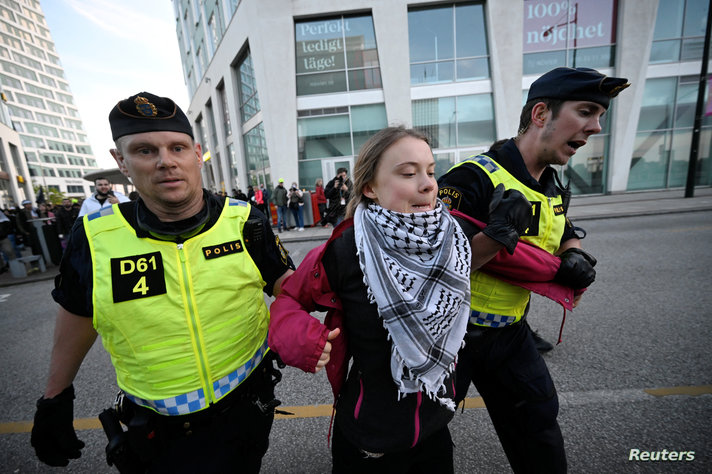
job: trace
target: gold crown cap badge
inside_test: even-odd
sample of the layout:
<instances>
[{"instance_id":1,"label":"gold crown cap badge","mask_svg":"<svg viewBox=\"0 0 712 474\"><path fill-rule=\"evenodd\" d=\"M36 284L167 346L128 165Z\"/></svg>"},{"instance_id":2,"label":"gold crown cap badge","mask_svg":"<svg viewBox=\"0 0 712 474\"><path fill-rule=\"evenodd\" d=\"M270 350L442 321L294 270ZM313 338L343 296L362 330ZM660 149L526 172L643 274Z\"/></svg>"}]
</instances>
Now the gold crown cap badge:
<instances>
[{"instance_id":1,"label":"gold crown cap badge","mask_svg":"<svg viewBox=\"0 0 712 474\"><path fill-rule=\"evenodd\" d=\"M157 116L157 109L155 105L149 102L147 98L139 96L134 99L134 103L136 104L136 108L139 113L144 116L149 117L153 117Z\"/></svg>"}]
</instances>

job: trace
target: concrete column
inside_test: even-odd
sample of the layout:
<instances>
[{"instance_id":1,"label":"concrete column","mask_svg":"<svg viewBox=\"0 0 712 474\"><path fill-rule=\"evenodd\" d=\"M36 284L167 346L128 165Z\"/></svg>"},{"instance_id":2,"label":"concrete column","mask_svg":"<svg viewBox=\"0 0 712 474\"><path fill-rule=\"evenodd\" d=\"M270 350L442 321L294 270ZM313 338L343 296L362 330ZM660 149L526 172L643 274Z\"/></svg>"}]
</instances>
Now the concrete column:
<instances>
[{"instance_id":1,"label":"concrete column","mask_svg":"<svg viewBox=\"0 0 712 474\"><path fill-rule=\"evenodd\" d=\"M237 85L237 80L231 66L225 71L224 84L229 116L231 121L230 126L231 137L230 140L237 158L243 154L237 149L242 145L241 134L242 136L241 117L239 105L239 91ZM231 158L227 148L228 144L228 140L226 136L225 153L224 161L226 172L226 190L230 195L233 187L239 188L243 188L241 180L246 178L242 175L246 172L238 168L238 182L235 182L232 172Z\"/></svg>"},{"instance_id":2,"label":"concrete column","mask_svg":"<svg viewBox=\"0 0 712 474\"><path fill-rule=\"evenodd\" d=\"M508 138L516 135L520 115L522 107L522 93L523 15L524 9L522 0L498 0L486 2L485 8L494 105L496 134L497 139Z\"/></svg>"},{"instance_id":3,"label":"concrete column","mask_svg":"<svg viewBox=\"0 0 712 474\"><path fill-rule=\"evenodd\" d=\"M292 2L288 0L266 1L242 2L240 8L249 8L245 13L241 13L245 18L258 19L246 25L248 32L253 65L262 112L265 134L271 169L272 186L276 185L276 180L281 177L290 182L298 179L298 147L297 128L294 25L292 15Z\"/></svg>"},{"instance_id":4,"label":"concrete column","mask_svg":"<svg viewBox=\"0 0 712 474\"><path fill-rule=\"evenodd\" d=\"M408 21L408 12L401 2L378 2L373 5L373 17L386 110L389 125L403 125L407 127L412 127L412 115L410 91L410 65ZM388 45L401 45L400 49Z\"/></svg>"},{"instance_id":5,"label":"concrete column","mask_svg":"<svg viewBox=\"0 0 712 474\"><path fill-rule=\"evenodd\" d=\"M615 107L611 124L611 138L608 159L607 193L626 192L631 160L633 155L640 110L642 102L649 59L659 0L621 0L619 3L616 52L616 77L627 77L631 86L614 99Z\"/></svg>"}]
</instances>

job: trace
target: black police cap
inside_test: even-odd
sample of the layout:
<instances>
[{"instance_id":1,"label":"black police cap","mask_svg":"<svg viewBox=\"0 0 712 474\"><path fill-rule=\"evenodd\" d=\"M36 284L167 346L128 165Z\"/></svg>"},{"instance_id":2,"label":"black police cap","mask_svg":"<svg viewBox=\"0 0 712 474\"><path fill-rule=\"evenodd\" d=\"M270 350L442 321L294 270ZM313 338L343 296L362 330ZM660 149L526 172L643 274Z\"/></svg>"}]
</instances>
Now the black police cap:
<instances>
[{"instance_id":1,"label":"black police cap","mask_svg":"<svg viewBox=\"0 0 712 474\"><path fill-rule=\"evenodd\" d=\"M114 141L123 136L138 133L158 131L171 131L185 133L193 138L193 132L190 122L182 110L170 98L162 97L146 92L141 92L118 102L112 109L109 115L109 119L112 135Z\"/></svg>"},{"instance_id":2,"label":"black police cap","mask_svg":"<svg viewBox=\"0 0 712 474\"><path fill-rule=\"evenodd\" d=\"M532 84L528 94L527 102L534 99L550 98L554 99L588 101L598 103L607 109L611 98L615 97L624 89L631 86L627 79L606 76L593 69L581 67L577 68L559 67L548 72L540 77Z\"/></svg>"}]
</instances>

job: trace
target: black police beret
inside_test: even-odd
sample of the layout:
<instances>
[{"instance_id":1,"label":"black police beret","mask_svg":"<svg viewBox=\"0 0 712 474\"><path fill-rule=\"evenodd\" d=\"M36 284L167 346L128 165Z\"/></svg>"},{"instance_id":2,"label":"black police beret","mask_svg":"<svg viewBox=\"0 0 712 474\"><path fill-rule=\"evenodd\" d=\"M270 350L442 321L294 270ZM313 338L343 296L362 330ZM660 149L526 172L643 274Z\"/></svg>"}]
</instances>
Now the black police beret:
<instances>
[{"instance_id":1,"label":"black police beret","mask_svg":"<svg viewBox=\"0 0 712 474\"><path fill-rule=\"evenodd\" d=\"M527 102L534 99L548 98L566 100L592 101L599 104L607 109L611 98L616 97L618 93L630 85L627 79L606 76L593 69L581 67L577 68L559 67L548 72L541 76L532 84L528 94Z\"/></svg>"},{"instance_id":2,"label":"black police beret","mask_svg":"<svg viewBox=\"0 0 712 474\"><path fill-rule=\"evenodd\" d=\"M120 137L132 134L157 131L171 131L185 133L193 138L193 133L191 125L187 117L174 101L169 98L162 97L146 92L141 92L117 103L112 109L109 115L109 119L112 135L114 141Z\"/></svg>"}]
</instances>

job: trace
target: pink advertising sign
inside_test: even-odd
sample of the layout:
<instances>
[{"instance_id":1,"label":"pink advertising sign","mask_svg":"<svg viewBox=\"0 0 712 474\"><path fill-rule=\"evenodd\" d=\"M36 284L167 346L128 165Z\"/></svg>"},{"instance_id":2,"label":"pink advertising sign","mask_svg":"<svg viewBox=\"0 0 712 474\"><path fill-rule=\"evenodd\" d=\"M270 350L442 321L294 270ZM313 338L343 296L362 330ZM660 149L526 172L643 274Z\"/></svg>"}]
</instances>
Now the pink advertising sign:
<instances>
[{"instance_id":1,"label":"pink advertising sign","mask_svg":"<svg viewBox=\"0 0 712 474\"><path fill-rule=\"evenodd\" d=\"M617 0L558 0L524 0L523 51L526 53L608 45L615 42L615 33Z\"/></svg>"}]
</instances>

